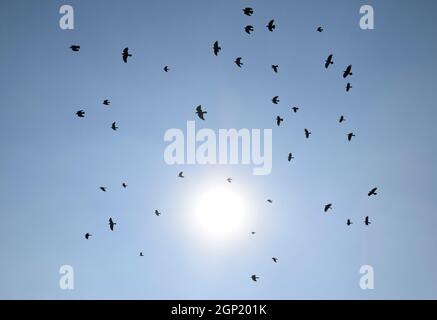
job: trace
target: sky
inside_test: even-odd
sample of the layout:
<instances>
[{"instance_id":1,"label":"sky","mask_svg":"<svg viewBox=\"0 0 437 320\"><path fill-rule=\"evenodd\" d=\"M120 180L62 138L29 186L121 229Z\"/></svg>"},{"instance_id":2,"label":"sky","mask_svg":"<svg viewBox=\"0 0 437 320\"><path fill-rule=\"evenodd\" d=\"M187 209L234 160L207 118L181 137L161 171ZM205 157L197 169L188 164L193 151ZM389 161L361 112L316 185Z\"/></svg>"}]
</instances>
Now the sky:
<instances>
[{"instance_id":1,"label":"sky","mask_svg":"<svg viewBox=\"0 0 437 320\"><path fill-rule=\"evenodd\" d=\"M0 1L0 115L0 299L437 299L437 274L436 133L435 76L437 69L435 1L360 1L350 0L318 1L151 0L145 1ZM273 167L270 175L256 176L248 165L168 165L164 160L164 133L171 128L185 129L187 120L195 120L197 128L273 129ZM212 186L228 187L236 194L244 194L251 215L240 235L218 245L192 227L189 214L198 193ZM64 3L74 6L75 30L61 30L59 9ZM359 8L366 3L374 6L375 30L361 30ZM74 268L74 290L61 290L59 268L67 264ZM374 267L374 290L362 290L359 285L361 265ZM208 112L205 122L198 119L194 112L200 103ZM121 50L128 46L133 55L126 65L121 59ZM353 75L346 80L340 75L347 65L353 64ZM217 58L212 52L212 45L217 39L223 47ZM334 54L334 64L326 71L323 62L329 54ZM271 34L264 26L273 18L278 28ZM109 216L118 223L113 233L107 226ZM254 16L244 16L242 7L254 7ZM249 37L242 28L250 23L256 30ZM368 198L367 191L378 186L378 196ZM278 128L274 122L277 115L283 116L285 122ZM244 67L238 69L233 61L241 55ZM325 215L323 205L333 202L333 210ZM278 94L282 102L274 106L270 99ZM82 108L87 114L82 120L74 115ZM80 53L70 51L71 44L80 44ZM109 125L116 120L120 130L113 132ZM281 66L278 74L271 72L272 63ZM350 131L357 136L349 143L345 137ZM112 101L109 109L101 105L104 98ZM304 127L312 132L310 139L304 139ZM366 227L362 221L368 215L373 223ZM296 157L290 164L286 159L289 151ZM291 105L300 107L298 114L291 114ZM349 93L344 88L349 79L353 87ZM261 277L257 283L250 280L252 273ZM345 115L346 123L338 124L339 115ZM83 238L86 231L94 235L88 241ZM167 64L172 69L167 74L161 69ZM159 218L153 214L155 208L163 212ZM177 178L178 171L184 171L185 179ZM321 34L314 30L319 26L325 27ZM279 258L277 265L271 261L273 255ZM349 217L355 224L346 227ZM108 186L106 194L98 186ZM232 185L224 180L233 177Z\"/></svg>"}]
</instances>

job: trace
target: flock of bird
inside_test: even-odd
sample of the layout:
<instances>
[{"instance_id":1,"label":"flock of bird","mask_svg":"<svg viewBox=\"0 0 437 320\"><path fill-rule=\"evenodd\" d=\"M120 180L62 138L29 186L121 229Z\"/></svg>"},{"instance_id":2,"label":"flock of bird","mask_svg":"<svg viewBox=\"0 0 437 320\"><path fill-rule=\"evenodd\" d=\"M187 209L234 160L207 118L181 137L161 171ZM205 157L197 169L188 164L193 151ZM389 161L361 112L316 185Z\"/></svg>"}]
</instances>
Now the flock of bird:
<instances>
[{"instance_id":1,"label":"flock of bird","mask_svg":"<svg viewBox=\"0 0 437 320\"><path fill-rule=\"evenodd\" d=\"M205 121L206 111L202 109L202 105L200 105L195 108L195 113L199 119ZM122 50L122 59L126 64L132 55L127 47ZM215 41L212 47L214 56L218 56L222 49L218 41ZM352 65L348 65L343 72L343 79L353 75L352 70ZM333 54L330 54L325 61L325 69L329 69L330 66L334 64L333 58ZM273 32L276 28L275 22L272 18L266 26L269 32ZM243 13L247 16L252 16L254 12L253 8L247 7L243 9ZM108 223L110 229L112 232L117 224L110 216ZM244 29L245 32L250 35L254 31L254 27L251 25L247 25ZM237 57L234 62L240 69L243 66L242 57ZM329 203L324 206L324 212L328 214L328 211L333 209L333 203ZM377 188L375 187L368 192L368 197L377 195ZM83 109L76 112L77 117L84 118L86 113ZM75 52L80 52L80 45L71 45L70 49ZM312 133L306 127L304 130L305 138L309 139ZM279 127L284 120L281 116L276 116L276 123ZM279 73L279 65L273 64L271 67L274 73ZM273 104L279 104L280 102L279 96L275 96L271 99ZM364 223L367 227L371 224L369 216L364 217ZM351 131L347 136L348 141L351 141L355 134ZM260 277L253 273L250 278L256 282ZM349 92L352 87L351 83L349 81L346 85L346 91ZM118 129L115 121L111 125L111 129L115 131ZM288 153L288 160L289 162L294 159L293 153ZM291 108L292 112L296 113L301 109L295 106ZM106 98L102 104L109 107L110 101ZM337 122L342 123L346 120L342 114ZM350 226L354 223L348 218L345 225ZM101 191L106 192L108 187L101 186L99 187ZM89 240L92 235L87 232L84 239ZM320 26L315 30L318 32L323 32L324 28ZM179 178L185 178L183 170L178 175ZM159 217L162 213L155 209L154 214ZM163 69L165 72L169 72L170 68L166 65ZM276 263L280 260L276 257L272 257L273 262ZM230 183L232 182L232 178L227 178L226 181ZM127 189L127 184L123 182L122 187ZM268 198L267 203L273 203L273 200L269 199ZM143 252L140 252L139 256L144 257ZM256 234L253 230L251 233Z\"/></svg>"}]
</instances>

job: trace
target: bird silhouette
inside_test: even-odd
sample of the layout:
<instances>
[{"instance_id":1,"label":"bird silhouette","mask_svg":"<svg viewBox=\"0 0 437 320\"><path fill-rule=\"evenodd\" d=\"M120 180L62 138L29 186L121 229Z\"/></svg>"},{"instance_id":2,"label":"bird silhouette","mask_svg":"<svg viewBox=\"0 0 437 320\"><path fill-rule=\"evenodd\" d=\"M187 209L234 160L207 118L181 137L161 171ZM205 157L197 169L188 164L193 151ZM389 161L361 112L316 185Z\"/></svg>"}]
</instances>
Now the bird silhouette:
<instances>
[{"instance_id":1,"label":"bird silhouette","mask_svg":"<svg viewBox=\"0 0 437 320\"><path fill-rule=\"evenodd\" d=\"M113 122L111 126L112 130L116 131L118 128L116 125L116 122Z\"/></svg>"},{"instance_id":2,"label":"bird silhouette","mask_svg":"<svg viewBox=\"0 0 437 320\"><path fill-rule=\"evenodd\" d=\"M114 226L118 223L113 222L112 218L109 218L109 226L111 231L115 230L114 229Z\"/></svg>"},{"instance_id":3,"label":"bird silhouette","mask_svg":"<svg viewBox=\"0 0 437 320\"><path fill-rule=\"evenodd\" d=\"M305 128L304 130L305 134L305 137L308 139L311 134L312 134L309 130Z\"/></svg>"},{"instance_id":4,"label":"bird silhouette","mask_svg":"<svg viewBox=\"0 0 437 320\"><path fill-rule=\"evenodd\" d=\"M252 231L251 233L252 235L256 234L256 232Z\"/></svg>"},{"instance_id":5,"label":"bird silhouette","mask_svg":"<svg viewBox=\"0 0 437 320\"><path fill-rule=\"evenodd\" d=\"M80 46L78 45L71 45L70 48L72 51L79 52L80 48Z\"/></svg>"},{"instance_id":6,"label":"bird silhouette","mask_svg":"<svg viewBox=\"0 0 437 320\"><path fill-rule=\"evenodd\" d=\"M122 186L123 188L127 188L127 184L126 183L122 183Z\"/></svg>"},{"instance_id":7,"label":"bird silhouette","mask_svg":"<svg viewBox=\"0 0 437 320\"><path fill-rule=\"evenodd\" d=\"M351 88L353 88L351 84L349 83L347 83L346 87L346 91L349 92Z\"/></svg>"},{"instance_id":8,"label":"bird silhouette","mask_svg":"<svg viewBox=\"0 0 437 320\"><path fill-rule=\"evenodd\" d=\"M348 141L351 141L352 137L355 137L355 134L353 133L348 133L347 138L348 136Z\"/></svg>"},{"instance_id":9,"label":"bird silhouette","mask_svg":"<svg viewBox=\"0 0 437 320\"><path fill-rule=\"evenodd\" d=\"M317 29L318 32L323 32L324 31L323 27L319 26Z\"/></svg>"},{"instance_id":10,"label":"bird silhouette","mask_svg":"<svg viewBox=\"0 0 437 320\"><path fill-rule=\"evenodd\" d=\"M345 121L345 119L343 115L341 115L339 119L339 123L341 123Z\"/></svg>"},{"instance_id":11,"label":"bird silhouette","mask_svg":"<svg viewBox=\"0 0 437 320\"><path fill-rule=\"evenodd\" d=\"M333 56L331 53L325 61L325 68L328 69L328 67L332 64L334 64L333 60Z\"/></svg>"},{"instance_id":12,"label":"bird silhouette","mask_svg":"<svg viewBox=\"0 0 437 320\"><path fill-rule=\"evenodd\" d=\"M276 263L277 263L278 259L279 258L273 257L272 256L272 260Z\"/></svg>"},{"instance_id":13,"label":"bird silhouette","mask_svg":"<svg viewBox=\"0 0 437 320\"><path fill-rule=\"evenodd\" d=\"M254 31L254 27L250 25L248 25L245 27L245 32L248 34L252 34L250 33Z\"/></svg>"},{"instance_id":14,"label":"bird silhouette","mask_svg":"<svg viewBox=\"0 0 437 320\"><path fill-rule=\"evenodd\" d=\"M129 49L127 46L123 51L122 53L122 57L124 62L127 63L128 57L132 57L132 54L129 53Z\"/></svg>"},{"instance_id":15,"label":"bird silhouette","mask_svg":"<svg viewBox=\"0 0 437 320\"><path fill-rule=\"evenodd\" d=\"M84 110L80 110L76 112L76 115L79 117L83 118L85 115L85 111Z\"/></svg>"},{"instance_id":16,"label":"bird silhouette","mask_svg":"<svg viewBox=\"0 0 437 320\"><path fill-rule=\"evenodd\" d=\"M166 72L167 72L171 69L167 66L166 66L162 69Z\"/></svg>"},{"instance_id":17,"label":"bird silhouette","mask_svg":"<svg viewBox=\"0 0 437 320\"><path fill-rule=\"evenodd\" d=\"M275 104L278 104L280 102L279 97L280 96L276 96L272 98L272 102Z\"/></svg>"},{"instance_id":18,"label":"bird silhouette","mask_svg":"<svg viewBox=\"0 0 437 320\"><path fill-rule=\"evenodd\" d=\"M292 107L293 112L296 113L297 113L297 112L299 109L299 107Z\"/></svg>"},{"instance_id":19,"label":"bird silhouette","mask_svg":"<svg viewBox=\"0 0 437 320\"><path fill-rule=\"evenodd\" d=\"M103 102L104 105L109 106L110 105L110 101L107 99L106 98Z\"/></svg>"},{"instance_id":20,"label":"bird silhouette","mask_svg":"<svg viewBox=\"0 0 437 320\"><path fill-rule=\"evenodd\" d=\"M377 192L376 192L378 188L374 187L376 188L371 189L368 193L368 196L377 195Z\"/></svg>"},{"instance_id":21,"label":"bird silhouette","mask_svg":"<svg viewBox=\"0 0 437 320\"><path fill-rule=\"evenodd\" d=\"M277 126L280 126L281 122L282 122L285 120L279 116L277 116L276 119Z\"/></svg>"},{"instance_id":22,"label":"bird silhouette","mask_svg":"<svg viewBox=\"0 0 437 320\"><path fill-rule=\"evenodd\" d=\"M242 57L238 57L238 59L237 57L235 61L234 61L236 65L237 65L240 69L243 64L241 61Z\"/></svg>"},{"instance_id":23,"label":"bird silhouette","mask_svg":"<svg viewBox=\"0 0 437 320\"><path fill-rule=\"evenodd\" d=\"M273 18L272 20L270 20L267 26L266 26L270 32L274 32L273 31L276 27L274 23L274 22Z\"/></svg>"},{"instance_id":24,"label":"bird silhouette","mask_svg":"<svg viewBox=\"0 0 437 320\"><path fill-rule=\"evenodd\" d=\"M227 182L232 183L232 178L227 178Z\"/></svg>"},{"instance_id":25,"label":"bird silhouette","mask_svg":"<svg viewBox=\"0 0 437 320\"><path fill-rule=\"evenodd\" d=\"M288 156L288 160L289 162L293 159L295 158L292 156L292 153L289 153Z\"/></svg>"},{"instance_id":26,"label":"bird silhouette","mask_svg":"<svg viewBox=\"0 0 437 320\"><path fill-rule=\"evenodd\" d=\"M327 203L324 207L324 211L325 213L329 211L328 210L332 209L332 205L330 202L328 205Z\"/></svg>"},{"instance_id":27,"label":"bird silhouette","mask_svg":"<svg viewBox=\"0 0 437 320\"><path fill-rule=\"evenodd\" d=\"M274 202L270 199L268 199L267 202L272 203Z\"/></svg>"},{"instance_id":28,"label":"bird silhouette","mask_svg":"<svg viewBox=\"0 0 437 320\"><path fill-rule=\"evenodd\" d=\"M348 65L346 69L343 73L343 78L347 78L345 77L353 75L352 71L351 73L352 67L352 65Z\"/></svg>"},{"instance_id":29,"label":"bird silhouette","mask_svg":"<svg viewBox=\"0 0 437 320\"><path fill-rule=\"evenodd\" d=\"M156 211L154 212L156 216L162 215L161 214L158 210L154 210Z\"/></svg>"},{"instance_id":30,"label":"bird silhouette","mask_svg":"<svg viewBox=\"0 0 437 320\"><path fill-rule=\"evenodd\" d=\"M271 66L274 72L277 73L278 73L278 71L279 65L273 65Z\"/></svg>"},{"instance_id":31,"label":"bird silhouette","mask_svg":"<svg viewBox=\"0 0 437 320\"><path fill-rule=\"evenodd\" d=\"M256 281L260 278L258 276L254 275L252 275L251 278L254 282L258 282Z\"/></svg>"},{"instance_id":32,"label":"bird silhouette","mask_svg":"<svg viewBox=\"0 0 437 320\"><path fill-rule=\"evenodd\" d=\"M349 218L347 221L347 225L350 226L352 224L353 224Z\"/></svg>"},{"instance_id":33,"label":"bird silhouette","mask_svg":"<svg viewBox=\"0 0 437 320\"><path fill-rule=\"evenodd\" d=\"M253 13L254 12L252 8L248 7L247 7L243 9L244 14L248 16L251 16Z\"/></svg>"},{"instance_id":34,"label":"bird silhouette","mask_svg":"<svg viewBox=\"0 0 437 320\"><path fill-rule=\"evenodd\" d=\"M196 107L196 113L201 120L205 120L204 115L207 114L207 111L203 111L201 105L200 105Z\"/></svg>"},{"instance_id":35,"label":"bird silhouette","mask_svg":"<svg viewBox=\"0 0 437 320\"><path fill-rule=\"evenodd\" d=\"M366 216L364 222L366 226L367 224L367 226L371 224L371 222L369 220L369 216Z\"/></svg>"},{"instance_id":36,"label":"bird silhouette","mask_svg":"<svg viewBox=\"0 0 437 320\"><path fill-rule=\"evenodd\" d=\"M217 56L221 49L221 48L218 43L218 41L216 41L213 45L213 50L215 55Z\"/></svg>"},{"instance_id":37,"label":"bird silhouette","mask_svg":"<svg viewBox=\"0 0 437 320\"><path fill-rule=\"evenodd\" d=\"M102 190L104 192L106 192L107 188L105 187L99 187L101 191Z\"/></svg>"},{"instance_id":38,"label":"bird silhouette","mask_svg":"<svg viewBox=\"0 0 437 320\"><path fill-rule=\"evenodd\" d=\"M142 258L144 256L143 253L144 252L140 252L139 256L140 255Z\"/></svg>"},{"instance_id":39,"label":"bird silhouette","mask_svg":"<svg viewBox=\"0 0 437 320\"><path fill-rule=\"evenodd\" d=\"M86 233L85 236L86 239L88 240L92 235L90 233Z\"/></svg>"},{"instance_id":40,"label":"bird silhouette","mask_svg":"<svg viewBox=\"0 0 437 320\"><path fill-rule=\"evenodd\" d=\"M179 171L178 177L183 178L184 178L183 171L181 171L180 173Z\"/></svg>"}]
</instances>

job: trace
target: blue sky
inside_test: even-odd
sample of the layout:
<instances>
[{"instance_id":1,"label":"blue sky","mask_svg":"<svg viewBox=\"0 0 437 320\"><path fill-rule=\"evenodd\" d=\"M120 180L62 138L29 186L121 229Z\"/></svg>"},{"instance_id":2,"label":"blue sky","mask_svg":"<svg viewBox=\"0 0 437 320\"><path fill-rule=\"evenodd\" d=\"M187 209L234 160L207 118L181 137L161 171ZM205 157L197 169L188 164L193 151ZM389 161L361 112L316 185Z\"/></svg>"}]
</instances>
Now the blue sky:
<instances>
[{"instance_id":1,"label":"blue sky","mask_svg":"<svg viewBox=\"0 0 437 320\"><path fill-rule=\"evenodd\" d=\"M435 118L436 29L434 1L161 1L68 1L75 8L75 31L59 29L59 8L65 1L1 1L0 6L0 105L2 117L0 129L0 254L0 298L55 299L328 299L437 298L436 251L437 235ZM266 176L254 176L249 166L168 166L163 159L165 130L172 128L185 128L187 120L195 120L198 128L273 128L273 172ZM200 249L186 229L186 215L195 192L207 184L220 185L228 175L235 179L230 188L241 188L250 200L254 220L241 232L247 234L227 248ZM359 7L370 3L375 9L375 30L364 31L359 28ZM59 266L67 264L75 268L75 290L67 291L59 289ZM375 272L375 290L361 290L358 284L360 265L373 265ZM352 91L346 94L341 73L348 64L353 64ZM193 112L200 103L208 110L207 121L200 123ZM121 50L129 46L133 56L127 65L121 61ZM218 39L223 49L217 58L213 55L210 46ZM119 223L115 232L109 232L106 221L111 216ZM331 52L335 63L327 72L322 65ZM333 202L334 210L328 215L322 213L324 203ZM278 27L272 34L264 27L273 18ZM369 199L366 194L374 186L380 187L378 196ZM254 7L253 17L243 16L242 7ZM232 62L240 55L245 65L240 71ZM249 23L256 29L250 37L242 29ZM274 122L277 115L284 116L284 124L277 129ZM369 214L373 224L367 228L360 221ZM74 116L79 108L87 111L84 120ZM82 45L78 54L68 50L71 44ZM346 142L346 134L352 131L357 135L351 143ZM121 127L115 134L109 127L114 120ZM304 139L304 127L314 132L309 140ZM269 67L279 63L281 71L275 75ZM282 99L277 107L270 102L276 94ZM302 109L295 116L289 109L296 104ZM290 164L285 160L290 151L297 158ZM181 169L187 174L185 181L175 177ZM262 277L257 284L248 278L255 273ZM341 126L337 122L341 113L348 119ZM89 242L83 238L85 231L94 234ZM101 106L104 99L112 101L109 109ZM158 218L152 213L157 207L164 213ZM349 228L344 224L349 217L356 223ZM322 34L314 31L320 24L326 29ZM97 189L102 185L109 187L106 194ZM279 264L272 263L271 256L279 256ZM164 64L171 67L169 74L162 71ZM120 185L125 180L129 186L125 191ZM274 199L273 205L266 204L266 198ZM256 228L256 237L248 236Z\"/></svg>"}]
</instances>

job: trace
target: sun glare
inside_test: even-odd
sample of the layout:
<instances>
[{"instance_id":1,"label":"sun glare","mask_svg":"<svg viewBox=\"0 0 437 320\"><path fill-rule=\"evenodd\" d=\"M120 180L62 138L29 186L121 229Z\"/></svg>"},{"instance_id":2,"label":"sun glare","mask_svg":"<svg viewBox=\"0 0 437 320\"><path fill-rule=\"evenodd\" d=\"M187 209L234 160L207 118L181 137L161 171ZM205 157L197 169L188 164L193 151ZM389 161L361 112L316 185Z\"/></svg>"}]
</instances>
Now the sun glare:
<instances>
[{"instance_id":1,"label":"sun glare","mask_svg":"<svg viewBox=\"0 0 437 320\"><path fill-rule=\"evenodd\" d=\"M247 218L247 211L245 199L243 199L243 195L232 188L217 187L203 190L197 199L197 202L194 208L194 227L199 231L203 233L208 237L212 239L224 240L232 238L236 234L241 233L245 222Z\"/></svg>"}]
</instances>

